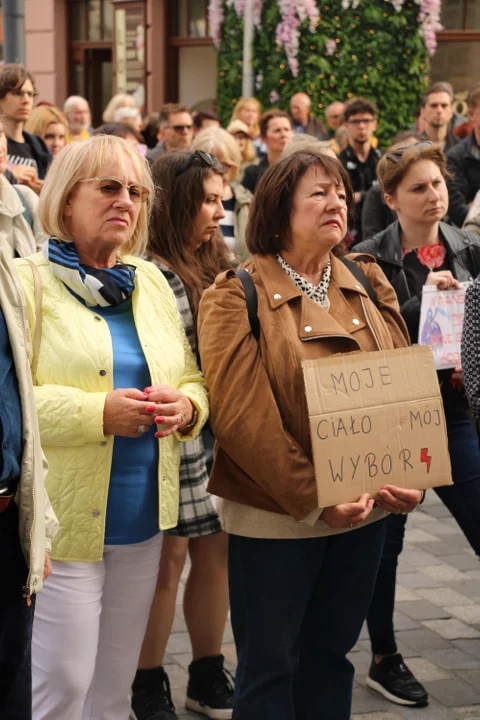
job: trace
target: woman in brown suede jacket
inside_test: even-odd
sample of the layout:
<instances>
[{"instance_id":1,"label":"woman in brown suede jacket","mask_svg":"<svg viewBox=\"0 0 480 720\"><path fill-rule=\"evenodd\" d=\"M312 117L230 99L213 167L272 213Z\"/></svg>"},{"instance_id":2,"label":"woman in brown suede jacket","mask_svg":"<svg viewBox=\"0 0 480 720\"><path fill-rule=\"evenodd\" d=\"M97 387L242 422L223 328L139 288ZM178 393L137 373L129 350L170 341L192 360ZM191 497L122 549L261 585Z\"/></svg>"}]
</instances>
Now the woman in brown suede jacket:
<instances>
[{"instance_id":1,"label":"woman in brown suede jacket","mask_svg":"<svg viewBox=\"0 0 480 720\"><path fill-rule=\"evenodd\" d=\"M270 167L258 185L247 230L247 244L253 256L246 264L258 293L259 343L252 334L242 284L232 271L222 274L204 294L199 313L200 353L210 395L212 425L218 444L209 491L219 497L218 508L224 529L229 533L229 571L232 623L238 655L233 720L312 720L320 715L329 720L346 720L350 717L353 668L346 656L356 642L369 605L383 545L385 512L409 512L420 502L421 491L385 486L374 499L365 494L355 502L319 509L301 362L305 359L325 357L342 352L386 350L409 344L394 292L373 258L364 257L357 263L377 294L378 310L365 289L333 252L347 231L347 215L354 202L348 175L338 161L313 150L300 150Z\"/></svg>"}]
</instances>

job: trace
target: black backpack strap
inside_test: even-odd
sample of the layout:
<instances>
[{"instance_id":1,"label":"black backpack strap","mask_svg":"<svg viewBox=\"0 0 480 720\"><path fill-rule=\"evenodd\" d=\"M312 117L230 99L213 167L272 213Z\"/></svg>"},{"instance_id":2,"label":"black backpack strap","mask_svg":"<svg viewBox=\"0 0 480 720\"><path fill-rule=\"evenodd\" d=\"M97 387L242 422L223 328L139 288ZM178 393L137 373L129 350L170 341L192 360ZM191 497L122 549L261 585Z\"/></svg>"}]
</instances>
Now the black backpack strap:
<instances>
[{"instance_id":1,"label":"black backpack strap","mask_svg":"<svg viewBox=\"0 0 480 720\"><path fill-rule=\"evenodd\" d=\"M249 321L252 333L258 343L260 336L260 322L258 316L258 299L255 285L247 269L239 269L234 272L240 280L243 286L245 294Z\"/></svg>"},{"instance_id":2,"label":"black backpack strap","mask_svg":"<svg viewBox=\"0 0 480 720\"><path fill-rule=\"evenodd\" d=\"M370 299L375 305L378 310L379 306L379 302L375 292L370 282L363 271L361 269L355 262L344 257L340 258L344 264L354 277L361 283L368 295Z\"/></svg>"},{"instance_id":3,"label":"black backpack strap","mask_svg":"<svg viewBox=\"0 0 480 720\"><path fill-rule=\"evenodd\" d=\"M234 272L240 280L244 289L246 299L247 311L252 333L258 343L260 336L260 322L258 316L258 298L255 285L247 269L239 269ZM355 262L343 257L341 260L352 274L362 285L366 291L371 301L379 308L379 302L371 283L363 272Z\"/></svg>"}]
</instances>

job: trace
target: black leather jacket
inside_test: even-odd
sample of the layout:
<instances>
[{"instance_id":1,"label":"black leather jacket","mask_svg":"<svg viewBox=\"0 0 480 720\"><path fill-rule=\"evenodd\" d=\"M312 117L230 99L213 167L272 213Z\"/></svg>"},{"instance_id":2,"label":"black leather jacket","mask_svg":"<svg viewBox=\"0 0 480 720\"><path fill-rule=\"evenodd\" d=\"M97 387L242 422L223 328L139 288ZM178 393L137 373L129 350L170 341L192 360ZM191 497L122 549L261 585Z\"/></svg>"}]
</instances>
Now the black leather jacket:
<instances>
[{"instance_id":1,"label":"black leather jacket","mask_svg":"<svg viewBox=\"0 0 480 720\"><path fill-rule=\"evenodd\" d=\"M362 242L355 246L355 252L365 253L373 255L381 267L396 293L399 301L401 313L408 327L412 342L417 341L421 302L416 295L411 296L403 266L399 220L370 239ZM439 227L441 236L447 251L447 258L451 271L455 278L461 282L465 282L476 278L480 272L480 238L473 233L469 233L440 222Z\"/></svg>"},{"instance_id":2,"label":"black leather jacket","mask_svg":"<svg viewBox=\"0 0 480 720\"><path fill-rule=\"evenodd\" d=\"M403 267L402 251L399 220L370 239L358 244L354 251L369 254L374 256L397 294L402 316L406 323L412 343L417 343L420 319L421 299L411 294ZM463 231L441 222L438 227L447 252L447 259L452 273L457 280L464 282L475 279L480 272L480 239L477 235ZM449 382L452 370L440 370L439 377L445 412L466 412L469 407L464 394L454 390Z\"/></svg>"},{"instance_id":3,"label":"black leather jacket","mask_svg":"<svg viewBox=\"0 0 480 720\"><path fill-rule=\"evenodd\" d=\"M468 205L474 198L480 187L480 148L473 131L472 134L449 150L447 156L447 162L448 168L452 175L447 181L449 193L449 217L459 228L463 225L469 209Z\"/></svg>"}]
</instances>

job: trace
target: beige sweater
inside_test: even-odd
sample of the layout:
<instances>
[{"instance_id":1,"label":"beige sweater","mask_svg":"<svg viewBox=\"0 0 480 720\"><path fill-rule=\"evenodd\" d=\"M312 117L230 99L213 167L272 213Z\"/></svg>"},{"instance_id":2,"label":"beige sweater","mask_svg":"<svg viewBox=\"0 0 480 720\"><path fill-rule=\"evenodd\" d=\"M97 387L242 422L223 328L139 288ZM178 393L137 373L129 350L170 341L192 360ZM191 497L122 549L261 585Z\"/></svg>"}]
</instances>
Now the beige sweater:
<instances>
[{"instance_id":1,"label":"beige sweater","mask_svg":"<svg viewBox=\"0 0 480 720\"><path fill-rule=\"evenodd\" d=\"M320 519L310 525L307 521L297 522L292 517L262 510L217 497L215 498L216 508L220 518L223 529L228 533L253 538L278 539L295 539L319 537L338 534L346 532L350 532L387 516L387 513L379 508L373 510L367 520L354 528L333 529Z\"/></svg>"}]
</instances>

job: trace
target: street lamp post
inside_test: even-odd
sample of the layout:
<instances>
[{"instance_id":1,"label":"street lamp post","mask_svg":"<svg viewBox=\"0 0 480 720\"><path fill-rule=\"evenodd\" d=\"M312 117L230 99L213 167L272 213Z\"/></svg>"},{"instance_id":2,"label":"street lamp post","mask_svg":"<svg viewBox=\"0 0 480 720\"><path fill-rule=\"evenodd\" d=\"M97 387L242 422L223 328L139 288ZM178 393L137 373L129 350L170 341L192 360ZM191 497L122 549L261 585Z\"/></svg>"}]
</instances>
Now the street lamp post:
<instances>
[{"instance_id":1,"label":"street lamp post","mask_svg":"<svg viewBox=\"0 0 480 720\"><path fill-rule=\"evenodd\" d=\"M244 31L243 54L243 71L242 94L244 98L252 97L254 93L254 81L252 63L252 52L254 28L253 15L253 0L246 0L244 15Z\"/></svg>"},{"instance_id":2,"label":"street lamp post","mask_svg":"<svg viewBox=\"0 0 480 720\"><path fill-rule=\"evenodd\" d=\"M25 53L24 0L3 0L3 50L5 63L16 63L25 64Z\"/></svg>"}]
</instances>

